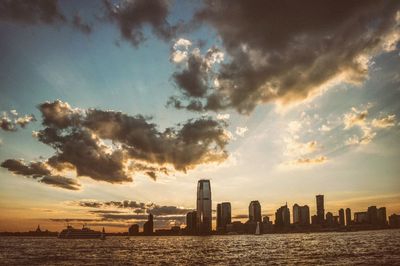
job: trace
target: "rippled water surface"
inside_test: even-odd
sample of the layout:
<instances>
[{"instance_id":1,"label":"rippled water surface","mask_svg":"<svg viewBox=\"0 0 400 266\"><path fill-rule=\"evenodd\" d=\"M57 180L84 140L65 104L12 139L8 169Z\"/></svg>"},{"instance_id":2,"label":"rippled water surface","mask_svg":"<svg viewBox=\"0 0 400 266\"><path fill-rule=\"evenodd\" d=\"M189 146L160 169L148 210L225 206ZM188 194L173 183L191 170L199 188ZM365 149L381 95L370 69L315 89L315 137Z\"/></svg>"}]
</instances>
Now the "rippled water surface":
<instances>
[{"instance_id":1,"label":"rippled water surface","mask_svg":"<svg viewBox=\"0 0 400 266\"><path fill-rule=\"evenodd\" d=\"M163 265L176 264L191 265L195 264L232 265L301 264L305 265L316 264L346 265L350 264L371 265L400 265L400 230L383 230L381 231L371 231L344 233L281 234L254 236L250 235L195 237L188 236L142 237L108 237L105 241L97 240L63 240L55 238L17 237L0 237L0 265L118 265L129 264L140 265L159 264Z\"/></svg>"}]
</instances>

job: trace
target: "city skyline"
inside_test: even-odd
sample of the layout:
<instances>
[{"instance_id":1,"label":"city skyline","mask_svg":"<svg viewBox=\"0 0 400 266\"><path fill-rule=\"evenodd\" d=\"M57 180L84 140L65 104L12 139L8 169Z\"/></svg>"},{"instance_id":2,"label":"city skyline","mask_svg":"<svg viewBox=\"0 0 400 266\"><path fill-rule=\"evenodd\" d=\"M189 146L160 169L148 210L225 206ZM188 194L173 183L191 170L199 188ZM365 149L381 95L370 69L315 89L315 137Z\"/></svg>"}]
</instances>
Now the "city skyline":
<instances>
[{"instance_id":1,"label":"city skyline","mask_svg":"<svg viewBox=\"0 0 400 266\"><path fill-rule=\"evenodd\" d=\"M53 0L18 1L0 0L0 231L28 231L40 225L51 230L61 230L67 221L117 232L134 224L147 222L149 211L154 215L153 228L165 228L184 223L187 213L197 210L196 182L204 177L212 183L212 217L216 217L219 203L229 202L232 221L248 219L249 203L259 201L262 216L268 215L273 221L277 209L286 205L292 217L294 204L309 207L310 217L316 213L315 195L324 195L323 218L327 212L337 217L338 210L350 207L352 214L364 212L372 205L385 206L387 214L400 213L400 119L400 44L400 1L297 1L288 5L280 1L177 1L109 0L103 1ZM296 209L296 214L307 213L306 209ZM212 220L212 228L216 228L216 220Z\"/></svg>"}]
</instances>

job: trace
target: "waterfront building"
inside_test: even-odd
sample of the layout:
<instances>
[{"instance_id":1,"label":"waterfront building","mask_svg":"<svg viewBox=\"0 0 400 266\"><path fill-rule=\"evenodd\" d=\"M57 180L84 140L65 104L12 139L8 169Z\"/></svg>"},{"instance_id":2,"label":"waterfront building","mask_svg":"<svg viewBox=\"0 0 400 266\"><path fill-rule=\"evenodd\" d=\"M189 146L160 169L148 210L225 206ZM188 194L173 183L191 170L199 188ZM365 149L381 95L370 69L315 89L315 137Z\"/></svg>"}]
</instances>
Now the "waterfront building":
<instances>
[{"instance_id":1,"label":"waterfront building","mask_svg":"<svg viewBox=\"0 0 400 266\"><path fill-rule=\"evenodd\" d=\"M290 226L290 212L288 206L287 208L287 204L283 206L282 206L276 211L275 216L275 225L279 227Z\"/></svg>"},{"instance_id":2,"label":"waterfront building","mask_svg":"<svg viewBox=\"0 0 400 266\"><path fill-rule=\"evenodd\" d=\"M378 223L381 225L387 225L387 218L386 211L386 207L382 207L378 209L377 212Z\"/></svg>"},{"instance_id":3,"label":"waterfront building","mask_svg":"<svg viewBox=\"0 0 400 266\"><path fill-rule=\"evenodd\" d=\"M196 211L192 211L192 212L187 213L186 218L186 230L185 228L186 233L192 235L196 234L197 226L197 213Z\"/></svg>"},{"instance_id":4,"label":"waterfront building","mask_svg":"<svg viewBox=\"0 0 400 266\"><path fill-rule=\"evenodd\" d=\"M342 208L340 209L339 210L339 225L343 227L345 226L345 213L343 208Z\"/></svg>"},{"instance_id":5,"label":"waterfront building","mask_svg":"<svg viewBox=\"0 0 400 266\"><path fill-rule=\"evenodd\" d=\"M378 223L378 216L377 207L375 206L370 206L369 208L368 206L367 215L368 223L372 225L377 225Z\"/></svg>"},{"instance_id":6,"label":"waterfront building","mask_svg":"<svg viewBox=\"0 0 400 266\"><path fill-rule=\"evenodd\" d=\"M153 229L154 229L153 215L150 213L148 217L148 221L145 222L143 226L143 231L144 235L152 235L154 231Z\"/></svg>"},{"instance_id":7,"label":"waterfront building","mask_svg":"<svg viewBox=\"0 0 400 266\"><path fill-rule=\"evenodd\" d=\"M226 225L231 223L231 206L230 202L222 202L224 203L217 204L217 231L224 232L226 229Z\"/></svg>"},{"instance_id":8,"label":"waterfront building","mask_svg":"<svg viewBox=\"0 0 400 266\"><path fill-rule=\"evenodd\" d=\"M211 191L210 180L205 180L203 179L198 181L197 192L197 234L211 234L212 228L212 208Z\"/></svg>"},{"instance_id":9,"label":"waterfront building","mask_svg":"<svg viewBox=\"0 0 400 266\"><path fill-rule=\"evenodd\" d=\"M394 214L393 214L389 216L389 223L390 227L395 228L400 228L400 215Z\"/></svg>"},{"instance_id":10,"label":"waterfront building","mask_svg":"<svg viewBox=\"0 0 400 266\"><path fill-rule=\"evenodd\" d=\"M333 215L331 212L327 212L326 215L326 224L330 226L332 226L334 224L334 220Z\"/></svg>"},{"instance_id":11,"label":"waterfront building","mask_svg":"<svg viewBox=\"0 0 400 266\"><path fill-rule=\"evenodd\" d=\"M307 205L301 206L297 204L294 204L293 207L293 224L304 225L309 225L310 223L310 215L309 208Z\"/></svg>"},{"instance_id":12,"label":"waterfront building","mask_svg":"<svg viewBox=\"0 0 400 266\"><path fill-rule=\"evenodd\" d=\"M251 201L249 205L249 221L252 222L260 222L260 224L262 220L261 215L261 206L259 202L260 201L254 200L256 201Z\"/></svg>"},{"instance_id":13,"label":"waterfront building","mask_svg":"<svg viewBox=\"0 0 400 266\"><path fill-rule=\"evenodd\" d=\"M317 215L317 223L319 224L323 224L324 222L325 215L324 202L324 195L316 195L316 199Z\"/></svg>"},{"instance_id":14,"label":"waterfront building","mask_svg":"<svg viewBox=\"0 0 400 266\"><path fill-rule=\"evenodd\" d=\"M317 225L318 223L318 219L317 215L313 215L311 218L311 221L312 225Z\"/></svg>"},{"instance_id":15,"label":"waterfront building","mask_svg":"<svg viewBox=\"0 0 400 266\"><path fill-rule=\"evenodd\" d=\"M346 208L346 226L352 225L351 224L351 220L352 222L351 215L351 210L350 208Z\"/></svg>"},{"instance_id":16,"label":"waterfront building","mask_svg":"<svg viewBox=\"0 0 400 266\"><path fill-rule=\"evenodd\" d=\"M367 223L368 221L367 212L355 212L354 215L354 221L356 224L360 224Z\"/></svg>"},{"instance_id":17,"label":"waterfront building","mask_svg":"<svg viewBox=\"0 0 400 266\"><path fill-rule=\"evenodd\" d=\"M128 233L130 236L134 235L138 235L139 233L139 225L137 224L132 224L129 228Z\"/></svg>"}]
</instances>

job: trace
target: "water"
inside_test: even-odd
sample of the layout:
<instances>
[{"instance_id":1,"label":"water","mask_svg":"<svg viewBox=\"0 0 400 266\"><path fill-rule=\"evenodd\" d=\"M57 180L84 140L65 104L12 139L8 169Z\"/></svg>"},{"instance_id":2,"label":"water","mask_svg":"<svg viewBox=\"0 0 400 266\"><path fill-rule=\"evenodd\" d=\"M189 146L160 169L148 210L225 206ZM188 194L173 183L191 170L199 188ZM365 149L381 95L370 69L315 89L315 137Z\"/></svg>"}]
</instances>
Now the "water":
<instances>
[{"instance_id":1,"label":"water","mask_svg":"<svg viewBox=\"0 0 400 266\"><path fill-rule=\"evenodd\" d=\"M0 237L0 265L6 265L127 265L147 265L151 264L162 265L178 264L185 265L201 264L222 265L279 265L296 264L309 265L313 264L348 265L380 265L384 264L393 265L400 265L400 230L383 230L381 231L371 231L344 233L281 234L255 236L251 235L223 236L195 237L188 236L140 237L108 237L105 241L97 240L64 240L53 238L15 237Z\"/></svg>"}]
</instances>

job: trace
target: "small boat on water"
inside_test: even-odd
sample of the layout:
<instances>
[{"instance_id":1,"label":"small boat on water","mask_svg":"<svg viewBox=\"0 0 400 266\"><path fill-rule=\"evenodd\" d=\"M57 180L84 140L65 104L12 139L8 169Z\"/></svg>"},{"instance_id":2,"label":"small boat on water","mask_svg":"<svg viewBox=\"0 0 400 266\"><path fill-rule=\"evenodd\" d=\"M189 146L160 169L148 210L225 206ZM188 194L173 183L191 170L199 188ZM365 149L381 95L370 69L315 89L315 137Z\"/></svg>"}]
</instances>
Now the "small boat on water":
<instances>
[{"instance_id":1,"label":"small boat on water","mask_svg":"<svg viewBox=\"0 0 400 266\"><path fill-rule=\"evenodd\" d=\"M105 238L105 231L104 226L102 232L98 231L92 230L84 225L81 229L76 229L69 225L68 225L66 229L62 230L58 235L58 238L65 239L100 239L104 240Z\"/></svg>"}]
</instances>

